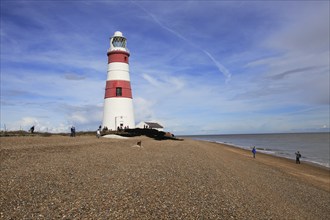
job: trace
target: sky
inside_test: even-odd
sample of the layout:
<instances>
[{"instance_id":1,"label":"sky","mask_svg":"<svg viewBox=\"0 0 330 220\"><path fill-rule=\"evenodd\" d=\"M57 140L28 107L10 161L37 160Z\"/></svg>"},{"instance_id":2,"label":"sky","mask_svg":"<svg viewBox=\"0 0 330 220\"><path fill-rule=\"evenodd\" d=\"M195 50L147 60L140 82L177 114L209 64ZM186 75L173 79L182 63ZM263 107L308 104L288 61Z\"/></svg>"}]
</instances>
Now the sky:
<instances>
[{"instance_id":1,"label":"sky","mask_svg":"<svg viewBox=\"0 0 330 220\"><path fill-rule=\"evenodd\" d=\"M178 135L201 134L232 134L329 131L329 1L136 1L98 1L58 0L54 1L28 0L1 0L1 58L1 130L27 130L34 124L38 132L69 132L72 125L79 131L95 131L102 122L105 86L107 75L107 53L110 37L118 30L127 38L127 46L130 52L130 72L134 111L136 124L142 121L157 122L164 126L164 130Z\"/></svg>"}]
</instances>

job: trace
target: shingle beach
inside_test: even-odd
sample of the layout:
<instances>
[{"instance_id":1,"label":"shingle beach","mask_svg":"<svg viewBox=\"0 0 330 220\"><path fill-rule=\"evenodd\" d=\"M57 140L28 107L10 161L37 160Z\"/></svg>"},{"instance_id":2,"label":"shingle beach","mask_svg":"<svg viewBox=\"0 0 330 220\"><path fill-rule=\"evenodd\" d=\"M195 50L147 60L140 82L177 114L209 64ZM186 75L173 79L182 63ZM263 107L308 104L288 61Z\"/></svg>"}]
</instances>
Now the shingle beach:
<instances>
[{"instance_id":1,"label":"shingle beach","mask_svg":"<svg viewBox=\"0 0 330 220\"><path fill-rule=\"evenodd\" d=\"M78 136L74 138L53 135L49 137L0 137L1 142L0 219L330 219L330 174L329 169L304 163L298 164L291 160L260 154L253 158L251 152L219 144L186 139L182 141L168 140L159 141L145 137L137 137L125 139L97 138L93 136ZM142 140L142 148L136 145L138 140Z\"/></svg>"}]
</instances>

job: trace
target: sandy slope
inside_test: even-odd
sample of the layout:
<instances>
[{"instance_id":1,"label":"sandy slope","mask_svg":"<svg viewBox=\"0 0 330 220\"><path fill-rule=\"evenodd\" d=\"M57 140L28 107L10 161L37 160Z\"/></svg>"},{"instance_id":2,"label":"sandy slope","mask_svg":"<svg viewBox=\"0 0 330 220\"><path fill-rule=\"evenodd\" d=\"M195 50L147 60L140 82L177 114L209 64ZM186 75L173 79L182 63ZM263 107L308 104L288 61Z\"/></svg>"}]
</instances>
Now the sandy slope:
<instances>
[{"instance_id":1,"label":"sandy slope","mask_svg":"<svg viewBox=\"0 0 330 220\"><path fill-rule=\"evenodd\" d=\"M218 144L190 140L178 141L158 141L147 138L113 139L90 137L68 137L52 136L50 137L19 137L1 138L0 171L1 176L0 183L1 190L0 207L1 219L154 219L327 219L330 208L330 181L329 170L306 164L295 165L294 161L258 154L254 160L250 152ZM142 149L136 146L137 140L142 140Z\"/></svg>"}]
</instances>

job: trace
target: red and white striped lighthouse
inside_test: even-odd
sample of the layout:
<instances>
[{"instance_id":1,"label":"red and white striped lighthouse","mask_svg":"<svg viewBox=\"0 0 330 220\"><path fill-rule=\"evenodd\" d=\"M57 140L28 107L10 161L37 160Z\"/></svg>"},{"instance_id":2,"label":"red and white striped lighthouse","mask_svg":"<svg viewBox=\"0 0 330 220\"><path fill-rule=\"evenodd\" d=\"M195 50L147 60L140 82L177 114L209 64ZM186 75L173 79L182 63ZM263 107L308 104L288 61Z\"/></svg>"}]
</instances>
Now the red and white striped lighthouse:
<instances>
[{"instance_id":1,"label":"red and white striped lighthouse","mask_svg":"<svg viewBox=\"0 0 330 220\"><path fill-rule=\"evenodd\" d=\"M110 130L116 130L119 128L135 128L135 124L132 97L132 92L130 83L129 66L129 57L130 55L128 50L126 47L126 39L120 31L116 31L113 37L110 38L110 47L107 53L108 59L108 65L106 86L105 90L104 105L103 119L102 128L106 127Z\"/></svg>"}]
</instances>

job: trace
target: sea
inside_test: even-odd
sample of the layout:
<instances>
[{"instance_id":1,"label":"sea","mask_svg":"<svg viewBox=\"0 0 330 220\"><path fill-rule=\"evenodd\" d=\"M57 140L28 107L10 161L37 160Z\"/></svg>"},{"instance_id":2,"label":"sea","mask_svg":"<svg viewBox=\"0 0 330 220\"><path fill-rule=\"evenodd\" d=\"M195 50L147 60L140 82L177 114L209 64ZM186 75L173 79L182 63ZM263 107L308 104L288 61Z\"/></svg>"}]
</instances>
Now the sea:
<instances>
[{"instance_id":1,"label":"sea","mask_svg":"<svg viewBox=\"0 0 330 220\"><path fill-rule=\"evenodd\" d=\"M251 149L254 145L257 149L257 153L260 152L290 159L295 159L295 152L298 151L302 154L301 162L306 161L326 167L330 168L330 133L326 132L320 133L291 133L257 134L248 134L216 135L196 135L182 136L183 138L187 138L211 142L221 143L245 149Z\"/></svg>"}]
</instances>

